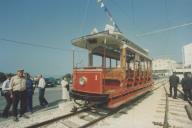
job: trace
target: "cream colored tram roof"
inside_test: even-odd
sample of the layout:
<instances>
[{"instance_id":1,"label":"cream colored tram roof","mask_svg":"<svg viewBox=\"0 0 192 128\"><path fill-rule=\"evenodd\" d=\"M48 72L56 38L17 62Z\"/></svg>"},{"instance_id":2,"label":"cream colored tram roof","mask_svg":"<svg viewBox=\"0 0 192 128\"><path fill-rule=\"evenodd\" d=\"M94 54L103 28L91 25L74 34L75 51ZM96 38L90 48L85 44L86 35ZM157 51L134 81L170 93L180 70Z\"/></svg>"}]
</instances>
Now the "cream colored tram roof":
<instances>
[{"instance_id":1,"label":"cream colored tram roof","mask_svg":"<svg viewBox=\"0 0 192 128\"><path fill-rule=\"evenodd\" d=\"M109 51L113 52L115 56L115 54L119 54L120 48L124 46L126 43L126 47L132 51L136 52L137 53L146 58L150 59L152 59L148 57L148 52L147 52L143 49L134 43L125 38L121 33L117 33L109 34L109 32L108 31L104 31L102 32L101 32L85 36L72 40L72 44L75 46L82 48L83 48L94 51L93 52L93 53L97 53L100 50L99 47L105 48Z\"/></svg>"}]
</instances>

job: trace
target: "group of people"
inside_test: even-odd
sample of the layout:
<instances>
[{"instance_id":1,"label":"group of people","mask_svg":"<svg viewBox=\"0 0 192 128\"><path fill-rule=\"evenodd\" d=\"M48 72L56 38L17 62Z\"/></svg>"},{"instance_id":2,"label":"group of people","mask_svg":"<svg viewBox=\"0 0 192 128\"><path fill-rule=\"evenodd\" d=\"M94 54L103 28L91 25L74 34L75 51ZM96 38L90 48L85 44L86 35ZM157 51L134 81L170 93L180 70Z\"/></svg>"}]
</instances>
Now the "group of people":
<instances>
[{"instance_id":1,"label":"group of people","mask_svg":"<svg viewBox=\"0 0 192 128\"><path fill-rule=\"evenodd\" d=\"M6 101L6 105L3 111L2 116L6 118L7 118L9 114L9 110L12 104L12 111L14 118L13 120L17 122L18 120L19 122L18 115L18 105L20 101L20 117L28 118L30 117L25 114L27 112L33 113L33 105L32 98L34 93L34 89L33 82L30 77L29 73L24 73L24 70L22 69L18 70L16 75L12 77L9 75L7 75L7 80L4 81L2 86L2 90L3 96L4 96ZM44 96L45 88L46 83L42 75L39 75L38 78L39 97L39 101L41 106L47 106L48 104L48 103Z\"/></svg>"},{"instance_id":2,"label":"group of people","mask_svg":"<svg viewBox=\"0 0 192 128\"><path fill-rule=\"evenodd\" d=\"M184 77L182 79L180 83L181 83L184 94L184 100L188 100L188 97L191 101L192 99L192 76L190 72L186 72L185 74L184 72ZM173 73L169 78L170 87L169 91L170 89L170 95L168 96L172 97L172 89L174 92L173 98L176 99L177 97L177 89L179 82L179 77L175 75L177 74L174 72Z\"/></svg>"}]
</instances>

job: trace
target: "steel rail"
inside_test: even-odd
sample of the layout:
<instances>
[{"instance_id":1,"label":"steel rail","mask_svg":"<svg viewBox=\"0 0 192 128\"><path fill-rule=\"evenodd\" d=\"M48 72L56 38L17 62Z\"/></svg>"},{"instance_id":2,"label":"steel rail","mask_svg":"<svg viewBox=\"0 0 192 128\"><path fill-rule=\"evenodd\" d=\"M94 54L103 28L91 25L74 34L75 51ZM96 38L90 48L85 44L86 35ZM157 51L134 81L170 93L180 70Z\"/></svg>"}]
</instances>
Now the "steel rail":
<instances>
[{"instance_id":1,"label":"steel rail","mask_svg":"<svg viewBox=\"0 0 192 128\"><path fill-rule=\"evenodd\" d=\"M163 80L160 80L156 83L153 84L156 85L158 84L166 81L165 79L161 79Z\"/></svg>"},{"instance_id":2,"label":"steel rail","mask_svg":"<svg viewBox=\"0 0 192 128\"><path fill-rule=\"evenodd\" d=\"M187 97L187 100L190 106L185 105L185 110L186 110L189 119L192 120L192 111L191 111L191 108L192 108L192 102L189 100L189 98ZM178 92L180 92L183 96L184 97L185 94L184 94L184 92L181 91L181 90L177 89ZM190 107L191 106L191 107Z\"/></svg>"},{"instance_id":3,"label":"steel rail","mask_svg":"<svg viewBox=\"0 0 192 128\"><path fill-rule=\"evenodd\" d=\"M107 117L108 117L112 115L118 111L120 110L120 108L115 110L114 110L111 112L107 113L107 114L96 119L92 121L91 121L88 123L79 127L80 128L86 128L97 123L98 122L106 118Z\"/></svg>"},{"instance_id":4,"label":"steel rail","mask_svg":"<svg viewBox=\"0 0 192 128\"><path fill-rule=\"evenodd\" d=\"M179 92L184 96L185 95L181 90L177 89L178 93ZM190 101L188 97L187 98L188 103L192 106L192 102Z\"/></svg>"},{"instance_id":5,"label":"steel rail","mask_svg":"<svg viewBox=\"0 0 192 128\"><path fill-rule=\"evenodd\" d=\"M156 87L151 90L152 91L154 91L158 89L163 86L164 81L165 83L165 80L160 80L162 81L159 81L156 83L153 84L156 85L162 83L162 84L162 85Z\"/></svg>"},{"instance_id":6,"label":"steel rail","mask_svg":"<svg viewBox=\"0 0 192 128\"><path fill-rule=\"evenodd\" d=\"M71 113L61 116L48 120L38 123L30 125L31 126L24 127L27 128L34 128L39 127L53 123L56 121L58 121L62 119L68 118L77 114L82 113L80 112L84 112L88 110L89 110L89 108L85 108L85 109L80 110L74 113Z\"/></svg>"},{"instance_id":7,"label":"steel rail","mask_svg":"<svg viewBox=\"0 0 192 128\"><path fill-rule=\"evenodd\" d=\"M85 108L85 109L80 110L74 113L71 113L61 116L48 120L38 123L34 124L31 125L26 127L27 128L34 128L39 127L53 123L62 119L68 118L72 116L74 116L82 112L84 112L88 110L89 110L89 108ZM87 124L80 126L80 128L85 128L95 124L96 123L106 118L107 117L111 116L112 115L122 109L122 107L120 107L116 109L111 112L107 113L107 114L96 119L87 123ZM152 91L154 91L160 88L160 87L163 85L159 86L153 89ZM160 81L156 83L155 84L155 85L160 83L165 81Z\"/></svg>"},{"instance_id":8,"label":"steel rail","mask_svg":"<svg viewBox=\"0 0 192 128\"><path fill-rule=\"evenodd\" d=\"M80 128L86 128L97 123L98 122L106 118L107 117L108 117L119 111L124 107L122 106L120 106L120 107L107 114L103 116L88 123L79 127ZM163 86L163 84L157 87L150 91L154 91L158 89ZM154 83L157 84L165 82L163 81L165 80L161 81L157 82L159 83ZM167 127L166 127L164 128L169 128Z\"/></svg>"},{"instance_id":9,"label":"steel rail","mask_svg":"<svg viewBox=\"0 0 192 128\"><path fill-rule=\"evenodd\" d=\"M163 128L169 128L168 118L169 106L168 93L164 85L164 89L166 94L166 101L165 110L164 121Z\"/></svg>"}]
</instances>

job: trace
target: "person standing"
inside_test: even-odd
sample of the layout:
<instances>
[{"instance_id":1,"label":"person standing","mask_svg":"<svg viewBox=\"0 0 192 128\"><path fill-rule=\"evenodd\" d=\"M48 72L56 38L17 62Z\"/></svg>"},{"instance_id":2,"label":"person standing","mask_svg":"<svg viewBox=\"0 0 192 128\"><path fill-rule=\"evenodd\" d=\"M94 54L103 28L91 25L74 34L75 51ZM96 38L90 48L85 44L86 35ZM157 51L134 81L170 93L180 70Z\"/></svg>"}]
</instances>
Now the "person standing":
<instances>
[{"instance_id":1,"label":"person standing","mask_svg":"<svg viewBox=\"0 0 192 128\"><path fill-rule=\"evenodd\" d=\"M24 77L24 70L23 69L17 70L17 75L15 75L15 76L11 78L10 84L12 92L11 90L11 97L13 97L13 111L14 121L19 121L17 116L18 114L18 109L17 111L19 100L20 102L20 117L29 118L25 113L26 111L26 106L27 108L26 103L26 81Z\"/></svg>"},{"instance_id":2,"label":"person standing","mask_svg":"<svg viewBox=\"0 0 192 128\"><path fill-rule=\"evenodd\" d=\"M31 113L32 113L32 109L33 103L32 105L33 101L32 103L33 99L32 97L33 97L34 90L33 86L33 82L30 78L30 77L29 73L26 73L26 80L27 94L27 111Z\"/></svg>"},{"instance_id":3,"label":"person standing","mask_svg":"<svg viewBox=\"0 0 192 128\"><path fill-rule=\"evenodd\" d=\"M191 101L192 99L192 76L191 72L187 75L189 75L190 81L189 93L189 97Z\"/></svg>"},{"instance_id":4,"label":"person standing","mask_svg":"<svg viewBox=\"0 0 192 128\"><path fill-rule=\"evenodd\" d=\"M44 107L44 106L47 107L48 107L48 103L44 96L45 91L45 87L46 83L45 80L42 75L40 75L38 76L39 80L38 86L39 90L39 99L40 105Z\"/></svg>"},{"instance_id":5,"label":"person standing","mask_svg":"<svg viewBox=\"0 0 192 128\"><path fill-rule=\"evenodd\" d=\"M68 101L69 99L69 91L68 93L69 88L69 84L66 78L64 77L62 81L61 80L62 92L62 98L64 101Z\"/></svg>"},{"instance_id":6,"label":"person standing","mask_svg":"<svg viewBox=\"0 0 192 128\"><path fill-rule=\"evenodd\" d=\"M172 97L172 88L174 92L174 94L173 98L176 99L177 97L177 87L179 83L179 77L175 75L177 74L174 72L173 73L169 78L170 88L169 87L170 93L170 95L168 96Z\"/></svg>"},{"instance_id":7,"label":"person standing","mask_svg":"<svg viewBox=\"0 0 192 128\"><path fill-rule=\"evenodd\" d=\"M3 111L2 117L3 116L5 118L7 118L9 114L9 110L12 104L11 91L10 82L11 76L9 73L7 76L7 80L4 81L2 86L2 90L6 101L6 105Z\"/></svg>"},{"instance_id":8,"label":"person standing","mask_svg":"<svg viewBox=\"0 0 192 128\"><path fill-rule=\"evenodd\" d=\"M191 96L190 87L191 86L190 83L191 85L191 80L189 75L187 74L189 73L184 73L184 77L181 81L182 86L184 94L184 100L186 101L189 95L190 99L192 98Z\"/></svg>"}]
</instances>

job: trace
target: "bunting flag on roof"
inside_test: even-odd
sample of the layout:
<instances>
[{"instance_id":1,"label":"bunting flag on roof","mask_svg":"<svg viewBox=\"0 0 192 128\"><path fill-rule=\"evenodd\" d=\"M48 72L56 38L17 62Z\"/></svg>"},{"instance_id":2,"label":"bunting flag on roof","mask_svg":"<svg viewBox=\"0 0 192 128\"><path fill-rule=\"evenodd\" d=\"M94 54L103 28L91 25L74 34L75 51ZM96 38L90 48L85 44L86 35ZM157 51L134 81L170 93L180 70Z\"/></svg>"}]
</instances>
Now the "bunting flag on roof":
<instances>
[{"instance_id":1,"label":"bunting flag on roof","mask_svg":"<svg viewBox=\"0 0 192 128\"><path fill-rule=\"evenodd\" d=\"M105 3L101 2L101 6L99 7L103 8L104 6L104 4Z\"/></svg>"},{"instance_id":2,"label":"bunting flag on roof","mask_svg":"<svg viewBox=\"0 0 192 128\"><path fill-rule=\"evenodd\" d=\"M101 8L104 8L104 10L107 15L115 28L120 32L120 30L118 26L115 21L114 21L112 16L110 12L106 6L105 5L103 1L105 0L97 0L97 1L100 5Z\"/></svg>"}]
</instances>

